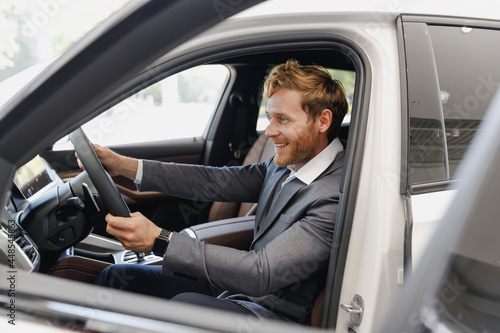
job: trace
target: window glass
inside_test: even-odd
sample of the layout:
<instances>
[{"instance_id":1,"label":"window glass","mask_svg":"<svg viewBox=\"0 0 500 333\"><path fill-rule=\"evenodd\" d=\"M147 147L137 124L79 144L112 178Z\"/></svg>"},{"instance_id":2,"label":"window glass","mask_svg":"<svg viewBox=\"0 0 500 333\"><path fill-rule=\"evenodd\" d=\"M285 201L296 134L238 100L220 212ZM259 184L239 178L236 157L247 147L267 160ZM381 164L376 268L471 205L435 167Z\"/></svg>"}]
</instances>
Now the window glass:
<instances>
[{"instance_id":1,"label":"window glass","mask_svg":"<svg viewBox=\"0 0 500 333\"><path fill-rule=\"evenodd\" d=\"M331 69L327 69L330 73L334 79L336 79L340 81L344 87L345 92L348 103L348 112L344 118L343 123L348 125L350 122L353 94L354 96L355 76L355 72L353 71ZM259 116L257 122L257 131L264 131L267 127L269 123L266 114L266 106L267 100L264 98L262 98L259 110Z\"/></svg>"},{"instance_id":2,"label":"window glass","mask_svg":"<svg viewBox=\"0 0 500 333\"><path fill-rule=\"evenodd\" d=\"M456 170L481 122L500 83L500 69L498 65L500 57L500 31L487 29L451 26L434 26L421 23L404 23L408 85L408 105L410 117L409 140L409 179L411 184L424 183L454 179ZM437 75L438 83L434 79Z\"/></svg>"},{"instance_id":3,"label":"window glass","mask_svg":"<svg viewBox=\"0 0 500 333\"><path fill-rule=\"evenodd\" d=\"M408 96L409 124L409 161L408 176L410 184L425 183L437 180L444 180L448 178L448 173L446 144L444 132L444 123L441 106L441 97L439 93L439 86L437 80L437 73L427 27L425 23L406 22L404 27L406 58L406 65Z\"/></svg>"},{"instance_id":4,"label":"window glass","mask_svg":"<svg viewBox=\"0 0 500 333\"><path fill-rule=\"evenodd\" d=\"M500 83L500 31L476 28L458 27L428 26L434 52L439 82L445 129L450 177L454 178L455 170L462 159Z\"/></svg>"},{"instance_id":5,"label":"window glass","mask_svg":"<svg viewBox=\"0 0 500 333\"><path fill-rule=\"evenodd\" d=\"M103 145L114 145L182 138L197 137L202 135L218 103L229 78L229 70L223 65L205 65L186 70L156 83L137 93L103 113L86 124L82 127L91 141ZM73 148L64 139L54 145L54 150L67 149Z\"/></svg>"}]
</instances>

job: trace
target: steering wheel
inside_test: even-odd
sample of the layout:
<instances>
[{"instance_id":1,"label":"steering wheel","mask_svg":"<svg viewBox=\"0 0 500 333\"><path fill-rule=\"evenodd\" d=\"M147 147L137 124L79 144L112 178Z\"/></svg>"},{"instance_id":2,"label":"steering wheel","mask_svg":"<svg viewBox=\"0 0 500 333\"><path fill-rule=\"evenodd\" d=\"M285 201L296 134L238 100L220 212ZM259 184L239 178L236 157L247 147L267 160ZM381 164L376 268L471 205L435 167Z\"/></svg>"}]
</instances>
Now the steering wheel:
<instances>
[{"instance_id":1,"label":"steering wheel","mask_svg":"<svg viewBox=\"0 0 500 333\"><path fill-rule=\"evenodd\" d=\"M71 141L79 158L103 201L109 213L115 216L126 217L130 217L130 210L123 199L110 175L104 168L91 146L87 137L82 129L78 128L69 135Z\"/></svg>"}]
</instances>

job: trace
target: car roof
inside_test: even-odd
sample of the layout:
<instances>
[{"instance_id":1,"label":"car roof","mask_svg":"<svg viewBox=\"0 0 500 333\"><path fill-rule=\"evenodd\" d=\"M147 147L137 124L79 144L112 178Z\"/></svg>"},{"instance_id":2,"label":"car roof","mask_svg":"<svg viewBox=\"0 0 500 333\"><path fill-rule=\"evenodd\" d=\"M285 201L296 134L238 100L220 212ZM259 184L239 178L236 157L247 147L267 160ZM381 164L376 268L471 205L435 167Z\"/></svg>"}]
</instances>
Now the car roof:
<instances>
[{"instance_id":1,"label":"car roof","mask_svg":"<svg viewBox=\"0 0 500 333\"><path fill-rule=\"evenodd\" d=\"M251 17L271 15L297 14L318 13L340 13L344 12L365 14L384 13L384 18L378 17L375 19L384 19L394 17L401 14L432 15L464 17L490 19L499 20L500 2L493 0L469 1L437 0L423 0L419 1L407 0L364 0L342 1L320 0L297 1L281 0L270 0L264 2L234 16L229 20L233 20L244 17Z\"/></svg>"}]
</instances>

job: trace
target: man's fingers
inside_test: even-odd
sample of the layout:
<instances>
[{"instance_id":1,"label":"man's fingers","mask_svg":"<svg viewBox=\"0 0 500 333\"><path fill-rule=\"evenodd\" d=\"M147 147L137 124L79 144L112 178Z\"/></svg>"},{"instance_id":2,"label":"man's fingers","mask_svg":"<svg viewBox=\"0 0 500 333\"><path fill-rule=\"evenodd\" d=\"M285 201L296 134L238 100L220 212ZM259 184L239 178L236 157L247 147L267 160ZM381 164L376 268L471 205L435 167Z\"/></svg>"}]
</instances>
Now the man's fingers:
<instances>
[{"instance_id":1,"label":"man's fingers","mask_svg":"<svg viewBox=\"0 0 500 333\"><path fill-rule=\"evenodd\" d=\"M127 230L124 226L125 225L124 221L120 220L124 218L112 216L111 214L107 214L105 220L108 222L106 227L106 231L110 234L116 237L122 243L129 232Z\"/></svg>"},{"instance_id":2,"label":"man's fingers","mask_svg":"<svg viewBox=\"0 0 500 333\"><path fill-rule=\"evenodd\" d=\"M114 216L108 213L105 218L106 222L114 228L119 229L123 229L125 230L128 223L127 219L130 219L124 217Z\"/></svg>"},{"instance_id":3,"label":"man's fingers","mask_svg":"<svg viewBox=\"0 0 500 333\"><path fill-rule=\"evenodd\" d=\"M161 230L148 220L139 212L133 212L131 217L119 217L107 214L105 218L107 225L106 231L118 239L126 249L130 249L139 252L146 252L151 250L154 240L160 232Z\"/></svg>"},{"instance_id":4,"label":"man's fingers","mask_svg":"<svg viewBox=\"0 0 500 333\"><path fill-rule=\"evenodd\" d=\"M84 168L83 164L82 164L80 159L79 158L77 153L75 151L75 156L77 160L78 167L82 170L84 170Z\"/></svg>"},{"instance_id":5,"label":"man's fingers","mask_svg":"<svg viewBox=\"0 0 500 333\"><path fill-rule=\"evenodd\" d=\"M125 234L130 233L134 233L138 231L143 223L141 223L142 221L132 218L135 217L142 216L142 214L137 212L131 213L131 217L124 217L114 216L108 213L105 218L107 224L107 228L114 232L113 234L116 233Z\"/></svg>"}]
</instances>

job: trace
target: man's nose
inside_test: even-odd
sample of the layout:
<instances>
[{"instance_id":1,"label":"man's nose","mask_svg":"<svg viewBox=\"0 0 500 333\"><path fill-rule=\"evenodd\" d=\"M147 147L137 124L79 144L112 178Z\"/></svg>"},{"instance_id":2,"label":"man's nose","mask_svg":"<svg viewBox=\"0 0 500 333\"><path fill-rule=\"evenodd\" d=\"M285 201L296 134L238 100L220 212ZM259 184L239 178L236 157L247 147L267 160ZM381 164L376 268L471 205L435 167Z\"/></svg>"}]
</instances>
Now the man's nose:
<instances>
[{"instance_id":1,"label":"man's nose","mask_svg":"<svg viewBox=\"0 0 500 333\"><path fill-rule=\"evenodd\" d=\"M265 134L268 137L275 137L279 135L279 132L274 123L274 121L271 121L266 129Z\"/></svg>"}]
</instances>

